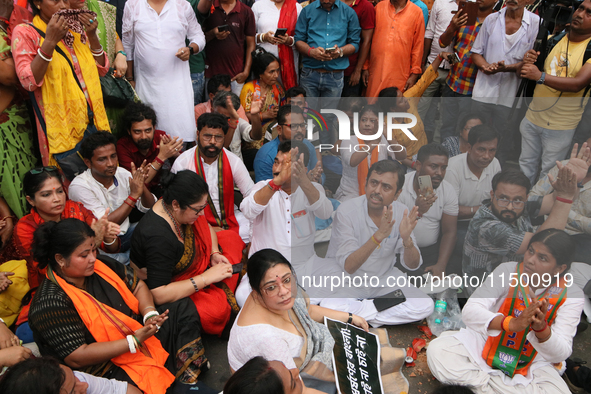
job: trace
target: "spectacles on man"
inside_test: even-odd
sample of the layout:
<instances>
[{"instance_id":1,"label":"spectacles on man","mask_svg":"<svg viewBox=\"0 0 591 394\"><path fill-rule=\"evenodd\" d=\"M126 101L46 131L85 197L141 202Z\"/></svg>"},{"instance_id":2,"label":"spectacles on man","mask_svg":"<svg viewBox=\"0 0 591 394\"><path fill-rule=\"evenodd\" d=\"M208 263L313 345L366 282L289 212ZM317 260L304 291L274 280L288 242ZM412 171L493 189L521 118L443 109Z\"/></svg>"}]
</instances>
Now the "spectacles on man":
<instances>
[{"instance_id":1,"label":"spectacles on man","mask_svg":"<svg viewBox=\"0 0 591 394\"><path fill-rule=\"evenodd\" d=\"M289 275L285 277L280 281L278 281L275 283L270 284L264 287L262 290L268 297L272 297L278 295L280 290L280 285L284 287L286 289L291 290L292 288L292 276L290 273Z\"/></svg>"},{"instance_id":2,"label":"spectacles on man","mask_svg":"<svg viewBox=\"0 0 591 394\"><path fill-rule=\"evenodd\" d=\"M216 142L221 142L224 140L224 136L223 135L219 135L203 134L202 137L204 139L207 141L211 141L213 138L215 141Z\"/></svg>"},{"instance_id":3,"label":"spectacles on man","mask_svg":"<svg viewBox=\"0 0 591 394\"><path fill-rule=\"evenodd\" d=\"M285 123L283 124L279 124L282 126L287 126L291 128L293 130L305 130L306 126L306 123L295 123L289 124Z\"/></svg>"},{"instance_id":4,"label":"spectacles on man","mask_svg":"<svg viewBox=\"0 0 591 394\"><path fill-rule=\"evenodd\" d=\"M195 212L197 214L201 213L207 206L207 204L198 209L190 206L191 205L186 206Z\"/></svg>"},{"instance_id":5,"label":"spectacles on man","mask_svg":"<svg viewBox=\"0 0 591 394\"><path fill-rule=\"evenodd\" d=\"M36 175L40 174L44 172L57 172L58 170L59 169L55 166L48 166L44 167L40 167L34 168L29 171L32 175Z\"/></svg>"},{"instance_id":6,"label":"spectacles on man","mask_svg":"<svg viewBox=\"0 0 591 394\"><path fill-rule=\"evenodd\" d=\"M504 208L509 206L509 204L513 204L511 205L516 209L521 209L524 207L525 201L517 200L499 199L495 194L495 197L497 200L499 207L503 207Z\"/></svg>"}]
</instances>

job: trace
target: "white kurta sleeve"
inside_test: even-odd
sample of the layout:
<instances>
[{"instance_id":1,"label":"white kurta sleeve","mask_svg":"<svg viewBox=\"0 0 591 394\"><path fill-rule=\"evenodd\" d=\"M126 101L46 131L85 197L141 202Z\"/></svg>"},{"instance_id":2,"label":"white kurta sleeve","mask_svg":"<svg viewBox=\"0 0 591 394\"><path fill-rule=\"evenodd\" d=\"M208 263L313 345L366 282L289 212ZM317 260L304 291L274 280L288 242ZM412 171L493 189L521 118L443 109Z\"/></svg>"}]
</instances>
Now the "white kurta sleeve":
<instances>
[{"instance_id":1,"label":"white kurta sleeve","mask_svg":"<svg viewBox=\"0 0 591 394\"><path fill-rule=\"evenodd\" d=\"M205 37L200 24L198 22L195 13L186 0L182 2L184 9L188 24L187 37L191 43L197 44L200 52L204 50L206 43Z\"/></svg>"},{"instance_id":2,"label":"white kurta sleeve","mask_svg":"<svg viewBox=\"0 0 591 394\"><path fill-rule=\"evenodd\" d=\"M123 18L122 23L122 43L127 56L127 61L133 61L135 45L134 29L135 9L136 1L127 1L125 5Z\"/></svg>"}]
</instances>

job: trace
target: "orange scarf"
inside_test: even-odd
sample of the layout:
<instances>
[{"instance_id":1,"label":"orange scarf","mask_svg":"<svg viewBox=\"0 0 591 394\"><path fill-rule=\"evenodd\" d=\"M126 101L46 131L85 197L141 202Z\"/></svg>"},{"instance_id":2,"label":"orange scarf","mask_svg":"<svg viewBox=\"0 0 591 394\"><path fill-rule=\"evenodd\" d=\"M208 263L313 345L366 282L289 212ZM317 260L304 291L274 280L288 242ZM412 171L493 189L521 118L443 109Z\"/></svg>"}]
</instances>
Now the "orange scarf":
<instances>
[{"instance_id":1,"label":"orange scarf","mask_svg":"<svg viewBox=\"0 0 591 394\"><path fill-rule=\"evenodd\" d=\"M128 335L133 335L134 331L141 329L142 325L130 317L96 300L91 294L68 283L64 279L57 275L48 266L47 271L47 278L61 287L72 301L81 319L97 342L106 342L124 339ZM116 365L122 368L139 388L147 394L164 394L175 378L164 366L168 355L156 337L152 336L142 343L137 353L133 354L127 352L110 360ZM138 314L139 302L121 279L110 268L100 261L95 260L95 273L108 282L120 294L127 305L134 313Z\"/></svg>"},{"instance_id":2,"label":"orange scarf","mask_svg":"<svg viewBox=\"0 0 591 394\"><path fill-rule=\"evenodd\" d=\"M489 366L502 371L511 378L516 374L527 376L529 367L537 355L537 351L526 338L531 328L519 332L503 332L495 337L489 337L482 352L482 356ZM530 304L528 297L528 293L519 283L510 290L498 312L506 316L518 317ZM548 295L548 308L546 315L547 324L551 327L556 317L556 312L566 300L567 286L563 277L560 281L549 287L536 299L540 300ZM521 278L523 270L523 262L517 266L517 278Z\"/></svg>"},{"instance_id":3,"label":"orange scarf","mask_svg":"<svg viewBox=\"0 0 591 394\"><path fill-rule=\"evenodd\" d=\"M359 195L365 195L365 187L369 170L369 166L365 157L357 167L357 173L359 189ZM379 154L378 149L374 148L371 154L371 165L375 164L378 160ZM364 145L364 141L358 138L358 142L359 146Z\"/></svg>"}]
</instances>

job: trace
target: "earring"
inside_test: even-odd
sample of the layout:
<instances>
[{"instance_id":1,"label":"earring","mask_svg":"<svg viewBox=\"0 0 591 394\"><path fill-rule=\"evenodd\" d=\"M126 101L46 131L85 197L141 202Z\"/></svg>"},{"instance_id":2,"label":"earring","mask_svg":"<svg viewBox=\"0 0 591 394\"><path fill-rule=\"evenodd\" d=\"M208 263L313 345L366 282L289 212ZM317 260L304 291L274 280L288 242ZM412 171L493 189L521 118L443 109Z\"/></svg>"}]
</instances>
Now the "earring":
<instances>
[{"instance_id":1,"label":"earring","mask_svg":"<svg viewBox=\"0 0 591 394\"><path fill-rule=\"evenodd\" d=\"M37 8L40 9L40 5L38 5Z\"/></svg>"}]
</instances>

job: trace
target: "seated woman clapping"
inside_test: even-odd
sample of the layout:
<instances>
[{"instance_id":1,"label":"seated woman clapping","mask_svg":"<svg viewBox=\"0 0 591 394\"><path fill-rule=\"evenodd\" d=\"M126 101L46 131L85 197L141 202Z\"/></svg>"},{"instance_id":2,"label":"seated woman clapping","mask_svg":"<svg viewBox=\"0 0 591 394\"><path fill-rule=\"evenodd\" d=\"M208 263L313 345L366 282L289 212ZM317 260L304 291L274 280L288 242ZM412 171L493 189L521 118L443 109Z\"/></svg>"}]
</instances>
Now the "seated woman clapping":
<instances>
[{"instance_id":1,"label":"seated woman clapping","mask_svg":"<svg viewBox=\"0 0 591 394\"><path fill-rule=\"evenodd\" d=\"M33 255L40 269L46 269L47 279L42 282L33 299L29 315L29 324L42 355L53 356L72 368L94 375L125 381L135 385L148 394L164 394L175 380L184 383L194 383L207 361L204 356L200 333L200 325L193 303L183 300L155 308L151 293L143 282L139 280L132 269L106 257L96 258L95 234L88 224L77 219L65 219L58 222L48 222L40 226L34 234Z\"/></svg>"},{"instance_id":2,"label":"seated woman clapping","mask_svg":"<svg viewBox=\"0 0 591 394\"><path fill-rule=\"evenodd\" d=\"M237 232L229 230L215 232L208 223L203 212L208 203L208 186L199 175L192 171L185 170L161 180L165 190L162 199L155 203L153 207L140 221L133 234L130 258L138 267L147 269L147 284L151 291L157 304L161 304L187 298L192 300L196 307L205 333L219 335L230 329L232 321L231 316L236 316L238 309L234 296L239 274L234 274L232 265L240 263L244 244Z\"/></svg>"},{"instance_id":3,"label":"seated woman clapping","mask_svg":"<svg viewBox=\"0 0 591 394\"><path fill-rule=\"evenodd\" d=\"M572 276L568 273L574 254L574 242L563 230L547 229L532 236L522 263L509 262L499 265L490 276L472 295L464 307L462 317L467 327L459 332L444 333L428 345L427 357L430 370L440 382L471 386L479 393L568 393L569 389L559 374L562 364L572 353L573 338L576 333L584 302L583 292L572 281Z\"/></svg>"},{"instance_id":4,"label":"seated woman clapping","mask_svg":"<svg viewBox=\"0 0 591 394\"><path fill-rule=\"evenodd\" d=\"M228 345L228 359L232 370L236 371L254 356L261 356L267 359L281 361L292 373L299 373L305 386L329 393L337 392L332 367L332 349L335 343L323 322L325 316L340 321L352 323L368 331L368 323L362 317L309 304L302 290L298 288L294 272L289 262L277 251L270 249L264 249L252 255L248 261L247 268L250 285L253 289L232 328Z\"/></svg>"}]
</instances>

